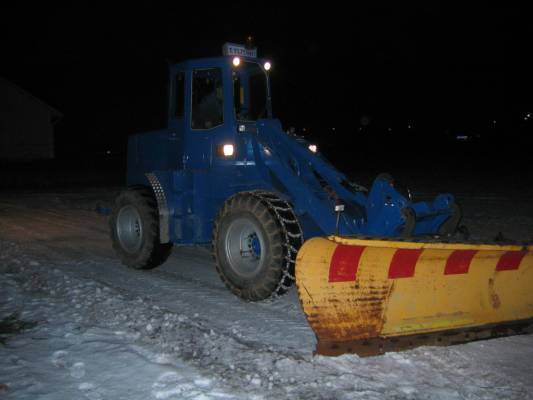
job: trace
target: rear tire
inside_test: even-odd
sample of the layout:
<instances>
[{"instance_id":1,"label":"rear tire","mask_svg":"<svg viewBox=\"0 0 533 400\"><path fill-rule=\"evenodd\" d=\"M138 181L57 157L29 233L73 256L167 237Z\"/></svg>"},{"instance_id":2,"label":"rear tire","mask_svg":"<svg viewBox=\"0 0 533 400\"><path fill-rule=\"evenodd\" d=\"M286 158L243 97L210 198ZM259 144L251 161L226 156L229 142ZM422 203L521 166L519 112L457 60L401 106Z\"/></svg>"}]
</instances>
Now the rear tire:
<instances>
[{"instance_id":1,"label":"rear tire","mask_svg":"<svg viewBox=\"0 0 533 400\"><path fill-rule=\"evenodd\" d=\"M156 200L150 188L130 188L120 193L116 200L110 219L110 230L113 247L124 265L137 269L150 269L158 266L165 262L171 253L172 243L160 244L159 229L159 216Z\"/></svg>"},{"instance_id":2,"label":"rear tire","mask_svg":"<svg viewBox=\"0 0 533 400\"><path fill-rule=\"evenodd\" d=\"M274 295L280 295L286 292L294 282L294 264L297 252L303 241L302 230L290 205L273 193L255 191L238 193L227 200L216 218L213 239L213 251L217 271L225 285L236 295L246 300L255 301L262 300Z\"/></svg>"}]
</instances>

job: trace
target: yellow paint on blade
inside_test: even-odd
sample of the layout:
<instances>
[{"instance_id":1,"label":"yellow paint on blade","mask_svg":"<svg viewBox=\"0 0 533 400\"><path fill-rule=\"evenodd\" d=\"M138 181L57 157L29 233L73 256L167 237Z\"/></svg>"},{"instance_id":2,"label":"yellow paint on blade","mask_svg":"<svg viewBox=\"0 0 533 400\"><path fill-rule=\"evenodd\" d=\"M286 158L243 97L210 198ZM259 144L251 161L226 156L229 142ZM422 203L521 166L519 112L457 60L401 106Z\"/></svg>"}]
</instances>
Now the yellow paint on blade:
<instances>
[{"instance_id":1,"label":"yellow paint on blade","mask_svg":"<svg viewBox=\"0 0 533 400\"><path fill-rule=\"evenodd\" d=\"M299 251L296 262L296 278L300 300L307 318L319 341L333 343L425 333L513 321L533 318L533 255L531 247L437 243L422 243L387 241L376 241L331 237L327 238L314 238L306 242ZM518 268L497 271L497 265L507 252L520 252L521 261ZM449 261L452 254L458 250L460 255L471 254L464 262ZM412 257L394 259L396 252L410 253ZM401 273L394 273L391 264L400 269ZM355 253L350 246L361 246ZM353 253L357 260L346 259ZM412 268L408 265L412 260Z\"/></svg>"},{"instance_id":2,"label":"yellow paint on blade","mask_svg":"<svg viewBox=\"0 0 533 400\"><path fill-rule=\"evenodd\" d=\"M444 275L446 261L451 253L450 250L426 249L421 255L412 278L396 279L385 314L386 321L381 332L382 337L398 334L412 334L445 329L459 328L517 320L533 317L532 297L533 276L531 267L505 271L496 271L497 263L504 251L480 251L473 257L468 273L452 275ZM521 262L527 264L527 259Z\"/></svg>"},{"instance_id":3,"label":"yellow paint on blade","mask_svg":"<svg viewBox=\"0 0 533 400\"><path fill-rule=\"evenodd\" d=\"M356 337L361 338L375 336L381 329L383 321L384 301L388 296L393 284L386 279L386 271L379 266L389 262L394 252L390 249L385 249L381 254L380 258L363 253L360 260L359 277L357 281L341 282L329 282L329 265L336 247L336 243L320 238L315 238L305 243L298 254L297 265L304 266L297 271L297 283L301 302L309 322L315 332L320 337L327 337L333 340L342 340L346 337Z\"/></svg>"}]
</instances>

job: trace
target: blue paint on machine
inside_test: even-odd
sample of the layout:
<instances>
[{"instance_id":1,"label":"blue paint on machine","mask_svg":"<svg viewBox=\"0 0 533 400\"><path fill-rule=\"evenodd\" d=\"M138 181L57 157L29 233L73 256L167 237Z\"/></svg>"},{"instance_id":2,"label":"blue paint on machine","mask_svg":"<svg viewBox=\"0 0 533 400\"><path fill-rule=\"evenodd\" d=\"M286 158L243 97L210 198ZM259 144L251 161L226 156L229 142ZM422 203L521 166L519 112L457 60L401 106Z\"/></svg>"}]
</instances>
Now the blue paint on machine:
<instances>
[{"instance_id":1,"label":"blue paint on machine","mask_svg":"<svg viewBox=\"0 0 533 400\"><path fill-rule=\"evenodd\" d=\"M231 55L187 61L170 67L169 110L168 127L162 130L134 135L129 139L127 183L129 187L151 189L157 202L160 243L170 243L182 245L207 244L213 240L213 230L222 229L226 239L221 239L221 255L231 267L222 279L234 293L248 299L257 299L265 295L243 294L244 282L257 266L269 262L269 227L261 227L261 204L270 209L281 232L287 232L286 223L300 225L287 239L301 235L298 244L291 244L293 253L304 239L332 234L392 237L438 234L456 217L457 207L451 194L440 194L431 202L412 202L409 197L396 190L392 178L384 174L377 177L370 190L353 183L326 160L315 147L301 137L285 133L280 122L272 116L269 76L270 63L266 60L241 55L256 53L232 50ZM136 228L135 214L124 205L125 211L116 215L119 243L132 243L134 233L144 230ZM217 215L224 215L242 203L245 211L233 213L230 222L217 224ZM283 274L290 275L294 267L283 267ZM254 218L246 219L248 214L255 214Z\"/></svg>"}]
</instances>

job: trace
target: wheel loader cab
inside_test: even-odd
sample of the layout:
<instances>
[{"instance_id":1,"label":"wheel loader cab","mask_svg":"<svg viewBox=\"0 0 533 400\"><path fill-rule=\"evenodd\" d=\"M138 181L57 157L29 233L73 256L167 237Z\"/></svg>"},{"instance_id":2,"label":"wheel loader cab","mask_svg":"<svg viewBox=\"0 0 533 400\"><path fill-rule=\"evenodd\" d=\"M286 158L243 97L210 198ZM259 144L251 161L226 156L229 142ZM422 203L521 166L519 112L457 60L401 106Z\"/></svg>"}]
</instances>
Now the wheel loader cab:
<instances>
[{"instance_id":1,"label":"wheel loader cab","mask_svg":"<svg viewBox=\"0 0 533 400\"><path fill-rule=\"evenodd\" d=\"M268 74L260 60L244 57L227 56L223 57L194 60L175 65L170 68L169 113L168 128L176 131L177 137L182 138L183 155L180 164L184 170L207 170L216 165L225 165L229 162L234 162L245 155L244 136L257 131L253 127L258 119L272 118Z\"/></svg>"}]
</instances>

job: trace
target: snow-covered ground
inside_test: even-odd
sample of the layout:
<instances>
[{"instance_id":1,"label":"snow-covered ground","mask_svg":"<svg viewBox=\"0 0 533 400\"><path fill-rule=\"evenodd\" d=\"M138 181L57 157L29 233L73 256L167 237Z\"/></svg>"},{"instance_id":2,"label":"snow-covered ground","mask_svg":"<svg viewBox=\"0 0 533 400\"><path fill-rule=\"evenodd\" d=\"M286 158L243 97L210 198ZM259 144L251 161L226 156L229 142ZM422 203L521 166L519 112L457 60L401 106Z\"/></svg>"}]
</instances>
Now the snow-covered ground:
<instances>
[{"instance_id":1,"label":"snow-covered ground","mask_svg":"<svg viewBox=\"0 0 533 400\"><path fill-rule=\"evenodd\" d=\"M96 203L112 198L114 188L96 188L88 190L34 193L0 194L0 365L0 399L280 399L287 398L328 399L533 399L533 335L517 336L448 347L423 347L404 352L366 358L349 355L333 358L312 355L315 339L302 313L294 290L284 297L261 303L244 303L229 293L217 277L209 252L202 248L177 248L167 263L153 271L135 271L122 266L114 255L108 239L106 218L94 212ZM501 231L508 239L533 240L533 196L499 186L476 195L475 187L469 186L459 194L466 217L465 221L476 239L491 239Z\"/></svg>"}]
</instances>

